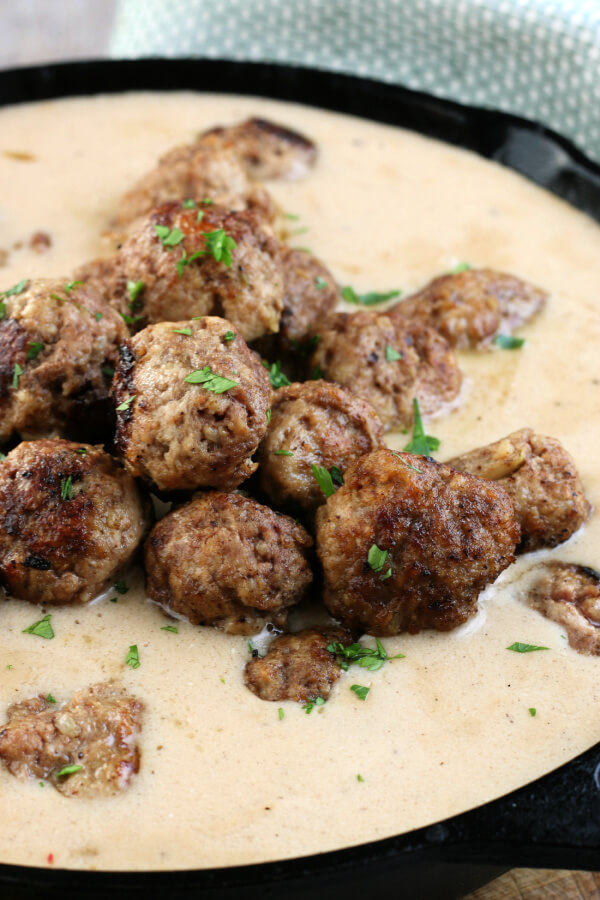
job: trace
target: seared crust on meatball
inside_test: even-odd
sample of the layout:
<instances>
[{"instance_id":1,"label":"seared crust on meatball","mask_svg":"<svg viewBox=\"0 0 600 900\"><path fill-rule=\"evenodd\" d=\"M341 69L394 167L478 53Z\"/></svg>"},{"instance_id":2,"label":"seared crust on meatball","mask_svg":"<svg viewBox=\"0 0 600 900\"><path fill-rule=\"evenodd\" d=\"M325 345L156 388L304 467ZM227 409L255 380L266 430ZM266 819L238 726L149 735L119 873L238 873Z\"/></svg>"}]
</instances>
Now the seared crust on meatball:
<instances>
[{"instance_id":1,"label":"seared crust on meatball","mask_svg":"<svg viewBox=\"0 0 600 900\"><path fill-rule=\"evenodd\" d=\"M12 704L7 711L7 724L0 729L0 758L11 773L19 778L48 779L58 791L69 797L95 797L115 794L127 787L132 777L139 770L140 756L136 740L141 729L143 703L129 696L123 689L109 683L99 683L74 694L71 700L61 705L52 704L42 695ZM81 767L71 774L59 774L69 766Z\"/></svg>"},{"instance_id":2,"label":"seared crust on meatball","mask_svg":"<svg viewBox=\"0 0 600 900\"><path fill-rule=\"evenodd\" d=\"M41 604L83 603L93 598L117 578L131 561L147 530L149 507L132 478L106 453L98 447L61 440L44 439L20 444L0 463L0 583L13 597Z\"/></svg>"},{"instance_id":3,"label":"seared crust on meatball","mask_svg":"<svg viewBox=\"0 0 600 900\"><path fill-rule=\"evenodd\" d=\"M573 459L556 439L538 435L526 428L511 434L503 439L450 460L446 464L459 471L469 472L482 478L495 480L507 491L515 505L516 516L521 528L520 552L528 552L545 547L553 547L565 541L580 527L590 514L591 507L585 496Z\"/></svg>"},{"instance_id":4,"label":"seared crust on meatball","mask_svg":"<svg viewBox=\"0 0 600 900\"><path fill-rule=\"evenodd\" d=\"M207 492L168 514L154 528L145 545L146 588L149 596L167 611L183 616L193 624L216 626L230 633L252 634L268 623L283 627L290 607L300 602L313 577L307 558L313 542L309 535L291 519L239 494Z\"/></svg>"},{"instance_id":5,"label":"seared crust on meatball","mask_svg":"<svg viewBox=\"0 0 600 900\"><path fill-rule=\"evenodd\" d=\"M452 347L484 347L490 344L493 337L500 332L507 335L542 309L547 299L547 292L513 275L485 268L468 270L444 275L433 280L420 291L403 300L387 312L388 315L413 319L439 331Z\"/></svg>"},{"instance_id":6,"label":"seared crust on meatball","mask_svg":"<svg viewBox=\"0 0 600 900\"><path fill-rule=\"evenodd\" d=\"M336 655L327 650L328 645L335 641L343 643L351 642L351 636L344 629L333 629L323 632L313 629L307 629L296 633L279 636L271 643L265 656L254 658L245 665L244 680L247 687L260 698L267 701L282 701L287 700L303 702L321 697L326 700L342 671Z\"/></svg>"},{"instance_id":7,"label":"seared crust on meatball","mask_svg":"<svg viewBox=\"0 0 600 900\"><path fill-rule=\"evenodd\" d=\"M280 326L280 336L289 342L302 342L309 334L313 334L323 320L334 310L339 298L338 286L332 274L321 261L306 251L293 249L286 246L281 246L281 257L284 273L285 291L283 311Z\"/></svg>"},{"instance_id":8,"label":"seared crust on meatball","mask_svg":"<svg viewBox=\"0 0 600 900\"><path fill-rule=\"evenodd\" d=\"M556 561L549 561L536 568L534 579L529 588L526 599L530 606L565 628L570 646L579 652L591 655L600 655L600 574L592 569L579 565Z\"/></svg>"},{"instance_id":9,"label":"seared crust on meatball","mask_svg":"<svg viewBox=\"0 0 600 900\"><path fill-rule=\"evenodd\" d=\"M269 429L259 448L258 460L261 489L275 505L293 505L312 513L326 499L313 473L312 465L330 470L334 465L342 476L351 461L379 447L382 442L382 426L375 412L367 402L347 389L329 382L319 380L289 385L276 391L272 405Z\"/></svg>"},{"instance_id":10,"label":"seared crust on meatball","mask_svg":"<svg viewBox=\"0 0 600 900\"><path fill-rule=\"evenodd\" d=\"M120 316L103 301L93 288L56 279L28 281L20 293L4 297L3 302L4 314L0 320L0 445L17 435L29 438L57 435L76 429L88 412L99 413L102 405L107 403L112 371L117 359L119 345L129 334Z\"/></svg>"},{"instance_id":11,"label":"seared crust on meatball","mask_svg":"<svg viewBox=\"0 0 600 900\"><path fill-rule=\"evenodd\" d=\"M376 411L385 428L410 426L413 416L413 398L417 397L422 414L430 415L457 396L462 378L455 356L445 340L433 330L415 322L365 310L354 313L339 312L331 316L319 331L320 338L309 364L321 373L321 377L347 387L367 400Z\"/></svg>"},{"instance_id":12,"label":"seared crust on meatball","mask_svg":"<svg viewBox=\"0 0 600 900\"><path fill-rule=\"evenodd\" d=\"M240 123L225 127L220 126L209 130L199 137L199 143L213 146L218 153L225 150L234 152L246 172L253 178L259 180L284 179L295 180L304 176L316 161L317 151L315 145L303 135L288 128L260 118L251 118Z\"/></svg>"},{"instance_id":13,"label":"seared crust on meatball","mask_svg":"<svg viewBox=\"0 0 600 900\"><path fill-rule=\"evenodd\" d=\"M247 346L230 321L216 317L205 317L198 321L167 322L147 327L122 346L113 385L117 416L115 447L129 472L161 491L193 490L199 487L235 488L258 468L251 458L267 429L267 415L272 393L268 375L257 356Z\"/></svg>"},{"instance_id":14,"label":"seared crust on meatball","mask_svg":"<svg viewBox=\"0 0 600 900\"><path fill-rule=\"evenodd\" d=\"M379 449L355 461L345 473L344 485L317 510L317 551L324 571L324 601L331 614L352 630L361 630L376 635L393 635L405 631L415 633L426 627L446 631L463 623L476 612L478 594L514 560L514 550L520 536L511 499L502 488L491 482L457 472L428 458Z\"/></svg>"},{"instance_id":15,"label":"seared crust on meatball","mask_svg":"<svg viewBox=\"0 0 600 900\"><path fill-rule=\"evenodd\" d=\"M246 341L265 334L277 331L283 307L284 284L278 244L268 227L251 212L231 212L213 205L202 209L202 220L198 221L199 209L190 209L177 202L157 208L137 223L130 237L124 241L110 265L104 260L79 271L80 276L87 272L90 281L137 329L147 323L188 319L201 315L222 315L234 323ZM236 243L229 248L232 262L229 266L227 253L211 252L215 240L222 242L226 237Z\"/></svg>"}]
</instances>

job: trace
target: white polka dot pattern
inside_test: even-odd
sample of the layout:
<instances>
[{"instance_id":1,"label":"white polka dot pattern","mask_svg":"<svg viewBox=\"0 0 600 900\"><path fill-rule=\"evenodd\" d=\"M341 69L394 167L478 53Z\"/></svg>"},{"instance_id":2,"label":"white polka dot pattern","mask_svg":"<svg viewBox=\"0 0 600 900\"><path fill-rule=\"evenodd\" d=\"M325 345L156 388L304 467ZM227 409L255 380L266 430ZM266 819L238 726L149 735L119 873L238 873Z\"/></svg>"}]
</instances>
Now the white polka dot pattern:
<instances>
[{"instance_id":1,"label":"white polka dot pattern","mask_svg":"<svg viewBox=\"0 0 600 900\"><path fill-rule=\"evenodd\" d=\"M192 56L300 64L366 76L468 103L501 109L538 120L571 138L583 150L600 161L600 0L369 0L226 0L218 4L210 0L120 0L110 54L119 58Z\"/></svg>"}]
</instances>

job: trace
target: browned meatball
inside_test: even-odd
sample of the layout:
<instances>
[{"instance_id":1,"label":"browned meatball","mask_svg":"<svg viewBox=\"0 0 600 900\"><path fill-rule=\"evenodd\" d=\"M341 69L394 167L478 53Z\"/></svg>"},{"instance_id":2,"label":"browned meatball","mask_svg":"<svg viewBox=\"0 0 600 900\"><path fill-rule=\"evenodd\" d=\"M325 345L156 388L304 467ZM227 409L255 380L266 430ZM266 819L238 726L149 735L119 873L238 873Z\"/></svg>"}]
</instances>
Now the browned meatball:
<instances>
[{"instance_id":1,"label":"browned meatball","mask_svg":"<svg viewBox=\"0 0 600 900\"><path fill-rule=\"evenodd\" d=\"M257 180L284 179L294 180L307 174L308 170L316 161L317 151L315 145L303 135L288 128L266 120L257 118L251 118L240 123L225 127L220 126L209 130L200 136L199 142L206 146L211 145L219 152L230 149L234 152L247 173Z\"/></svg>"},{"instance_id":2,"label":"browned meatball","mask_svg":"<svg viewBox=\"0 0 600 900\"><path fill-rule=\"evenodd\" d=\"M239 494L207 492L165 516L154 528L145 544L145 563L148 595L166 610L185 617L194 624L216 626L230 633L247 634L255 632L270 622L277 626L285 624L289 608L300 601L313 577L307 558L313 542L309 535L291 519Z\"/></svg>"},{"instance_id":3,"label":"browned meatball","mask_svg":"<svg viewBox=\"0 0 600 900\"><path fill-rule=\"evenodd\" d=\"M13 597L41 604L83 603L93 598L117 578L132 559L147 530L148 522L148 505L140 494L134 481L110 456L98 447L61 440L44 439L20 444L0 464L0 583Z\"/></svg>"},{"instance_id":4,"label":"browned meatball","mask_svg":"<svg viewBox=\"0 0 600 900\"><path fill-rule=\"evenodd\" d=\"M252 212L231 212L213 205L199 208L188 208L176 202L157 208L137 223L130 236L123 243L111 263L104 260L85 267L77 274L85 276L135 327L162 321L175 321L211 314L222 315L232 320L246 341L277 331L283 307L284 284L278 244L271 232Z\"/></svg>"},{"instance_id":5,"label":"browned meatball","mask_svg":"<svg viewBox=\"0 0 600 900\"><path fill-rule=\"evenodd\" d=\"M146 327L122 346L113 386L117 415L115 446L129 471L160 491L194 490L199 487L235 488L257 468L251 457L267 430L267 415L272 393L267 372L229 321L215 317L205 317L197 321L166 322Z\"/></svg>"},{"instance_id":6,"label":"browned meatball","mask_svg":"<svg viewBox=\"0 0 600 900\"><path fill-rule=\"evenodd\" d=\"M428 458L381 449L360 458L346 472L343 486L317 510L317 550L324 572L324 601L331 614L352 630L362 630L375 635L391 635L406 631L415 633L426 627L447 631L465 622L476 611L478 594L512 562L519 534L511 498L497 485L469 475L460 474Z\"/></svg>"},{"instance_id":7,"label":"browned meatball","mask_svg":"<svg viewBox=\"0 0 600 900\"><path fill-rule=\"evenodd\" d=\"M455 356L445 340L433 330L418 323L365 310L354 313L341 312L332 315L319 331L320 339L311 359L311 366L325 379L337 382L368 400L379 416L385 428L410 426L413 416L413 398L417 397L422 414L431 415L457 396L462 378Z\"/></svg>"},{"instance_id":8,"label":"browned meatball","mask_svg":"<svg viewBox=\"0 0 600 900\"><path fill-rule=\"evenodd\" d=\"M335 654L329 652L326 647L335 640L344 643L352 642L349 633L341 629L333 629L323 632L312 628L300 632L278 637L271 644L264 658L255 657L246 664L244 678L246 686L261 699L268 701L280 701L289 700L302 702L318 698L327 699L342 670Z\"/></svg>"},{"instance_id":9,"label":"browned meatball","mask_svg":"<svg viewBox=\"0 0 600 900\"><path fill-rule=\"evenodd\" d=\"M545 547L553 547L568 539L582 524L592 510L585 496L573 459L556 439L537 435L530 429L522 429L496 442L457 457L446 463L454 469L497 481L512 498L521 530L520 552L528 552Z\"/></svg>"},{"instance_id":10,"label":"browned meatball","mask_svg":"<svg viewBox=\"0 0 600 900\"><path fill-rule=\"evenodd\" d=\"M29 438L63 434L67 431L85 432L81 426L94 413L98 416L106 402L119 345L129 333L121 319L92 288L63 280L39 280L24 282L22 291L4 297L0 305L0 444L18 435Z\"/></svg>"},{"instance_id":11,"label":"browned meatball","mask_svg":"<svg viewBox=\"0 0 600 900\"><path fill-rule=\"evenodd\" d=\"M583 566L557 561L550 561L536 568L533 581L530 586L527 595L529 605L565 628L570 646L582 653L600 656L600 573Z\"/></svg>"},{"instance_id":12,"label":"browned meatball","mask_svg":"<svg viewBox=\"0 0 600 900\"><path fill-rule=\"evenodd\" d=\"M420 291L408 297L386 312L388 315L417 320L441 333L452 347L468 347L487 346L498 332L508 334L515 328L521 325L543 308L547 298L546 292L512 275L485 268L468 270L444 275L433 280Z\"/></svg>"},{"instance_id":13,"label":"browned meatball","mask_svg":"<svg viewBox=\"0 0 600 900\"><path fill-rule=\"evenodd\" d=\"M12 704L7 711L7 724L0 729L0 758L12 774L20 778L48 779L58 791L69 797L93 797L115 794L127 787L132 777L139 769L140 756L136 740L141 729L142 703L126 694L123 689L109 683L99 683L74 694L71 700L63 704L52 704L42 695ZM79 767L75 772L60 774L66 767Z\"/></svg>"},{"instance_id":14,"label":"browned meatball","mask_svg":"<svg viewBox=\"0 0 600 900\"><path fill-rule=\"evenodd\" d=\"M296 505L311 513L325 501L325 496L313 474L312 465L330 470L336 466L334 485L338 481L352 460L377 448L381 444L382 426L375 412L368 403L348 390L332 383L319 380L293 384L275 391L269 429L260 446L258 455L260 484L263 491L275 505Z\"/></svg>"}]
</instances>

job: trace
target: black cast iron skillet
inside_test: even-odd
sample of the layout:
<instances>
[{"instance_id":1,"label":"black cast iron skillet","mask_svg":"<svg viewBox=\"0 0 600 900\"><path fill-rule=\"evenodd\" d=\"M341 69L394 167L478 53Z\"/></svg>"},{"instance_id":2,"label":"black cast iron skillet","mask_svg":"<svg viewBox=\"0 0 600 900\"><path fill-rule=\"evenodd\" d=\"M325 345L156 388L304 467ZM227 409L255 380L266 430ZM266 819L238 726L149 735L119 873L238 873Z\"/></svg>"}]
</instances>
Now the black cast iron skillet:
<instances>
[{"instance_id":1,"label":"black cast iron skillet","mask_svg":"<svg viewBox=\"0 0 600 900\"><path fill-rule=\"evenodd\" d=\"M600 743L577 758L524 788L463 814L413 832L339 851L274 863L211 870L149 873L82 872L0 865L0 895L8 900L36 897L59 898L122 896L146 898L159 893L171 898L209 898L213 900L253 900L259 896L295 900L318 897L333 898L376 897L387 900L453 900L515 866L600 870ZM142 60L89 62L20 69L0 73L0 105L65 96L134 90L190 90L260 95L339 111L405 127L474 151L518 171L600 221L600 169L562 137L541 126L507 114L467 107L383 83L290 66L198 60ZM424 785L423 791L435 790L435 785Z\"/></svg>"}]
</instances>

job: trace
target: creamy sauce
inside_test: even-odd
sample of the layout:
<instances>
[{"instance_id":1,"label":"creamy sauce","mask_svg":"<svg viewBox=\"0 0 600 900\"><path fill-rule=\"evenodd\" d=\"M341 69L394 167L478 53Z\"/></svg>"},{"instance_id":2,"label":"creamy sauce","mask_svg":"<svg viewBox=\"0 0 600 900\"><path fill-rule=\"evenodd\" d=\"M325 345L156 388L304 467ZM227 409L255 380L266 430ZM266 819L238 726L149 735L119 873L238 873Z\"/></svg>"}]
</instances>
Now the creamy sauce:
<instances>
[{"instance_id":1,"label":"creamy sauce","mask_svg":"<svg viewBox=\"0 0 600 900\"><path fill-rule=\"evenodd\" d=\"M120 797L90 801L66 799L50 787L19 781L0 766L0 861L44 866L51 852L55 866L108 869L160 869L233 865L311 854L397 834L458 813L514 789L575 756L600 739L600 662L571 651L561 628L525 607L520 599L529 568L545 556L600 566L600 517L596 513L573 539L555 551L522 557L481 597L479 616L452 634L425 633L384 640L389 652L407 655L373 674L354 667L341 677L328 704L308 715L296 704L284 702L285 719L278 719L278 705L261 701L243 687L242 668L248 657L246 640L179 623L179 635L160 630L166 618L144 599L141 581L114 605L105 599L83 609L51 609L56 638L50 642L21 632L41 615L36 607L12 600L0 604L0 711L16 699L50 691L60 702L88 684L116 677L146 704L141 773ZM302 107L260 100L184 94L75 98L0 111L0 247L10 252L0 277L4 289L26 276L67 275L79 264L110 249L101 238L120 195L168 149L206 127L258 113L307 132L321 148L317 168L303 181L268 185L284 210L301 216L290 226L309 229L289 242L314 249L340 280L360 290L413 289L462 260L511 271L549 290L553 296L545 312L521 332L528 340L523 350L460 355L467 382L461 407L429 425L442 442L438 458L442 460L526 426L560 438L575 458L589 499L600 509L600 485L595 449L600 445L600 314L597 294L600 229L591 220L511 172L472 154L393 128ZM53 245L44 255L12 246L40 228L51 233ZM504 649L515 640L549 646L549 651L521 655ZM141 667L133 671L124 665L127 647L139 645ZM364 703L348 687L355 682L373 687ZM4 151L31 153L35 161L18 160ZM395 434L389 443L402 447L407 437Z\"/></svg>"}]
</instances>

